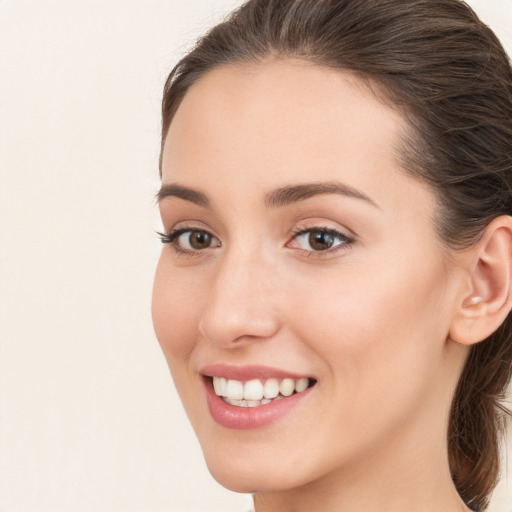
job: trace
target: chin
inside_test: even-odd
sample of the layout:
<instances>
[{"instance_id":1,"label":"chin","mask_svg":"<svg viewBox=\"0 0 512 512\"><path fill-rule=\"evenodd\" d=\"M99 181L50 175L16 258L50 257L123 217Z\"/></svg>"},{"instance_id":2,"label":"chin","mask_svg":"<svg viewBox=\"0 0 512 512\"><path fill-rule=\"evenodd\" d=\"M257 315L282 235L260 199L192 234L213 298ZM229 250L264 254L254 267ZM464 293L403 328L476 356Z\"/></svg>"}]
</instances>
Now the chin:
<instances>
[{"instance_id":1,"label":"chin","mask_svg":"<svg viewBox=\"0 0 512 512\"><path fill-rule=\"evenodd\" d=\"M222 453L211 454L205 453L205 458L208 469L215 480L224 487L234 492L245 493L284 491L301 486L315 479L315 475L309 474L307 468L304 464L298 465L296 461L283 460L283 457L272 453L265 457L261 452L257 455L251 454L248 449L246 452L242 451L238 456L232 454Z\"/></svg>"},{"instance_id":2,"label":"chin","mask_svg":"<svg viewBox=\"0 0 512 512\"><path fill-rule=\"evenodd\" d=\"M252 494L264 490L268 490L266 484L258 481L258 476L236 474L234 471L229 470L220 470L216 467L212 467L208 466L210 473L217 482L228 490L239 493Z\"/></svg>"},{"instance_id":3,"label":"chin","mask_svg":"<svg viewBox=\"0 0 512 512\"><path fill-rule=\"evenodd\" d=\"M216 481L225 488L234 492L240 493L253 494L259 492L268 492L283 491L297 487L295 484L287 479L284 481L268 470L264 472L256 471L252 471L245 473L239 473L235 470L228 468L208 467L211 474Z\"/></svg>"}]
</instances>

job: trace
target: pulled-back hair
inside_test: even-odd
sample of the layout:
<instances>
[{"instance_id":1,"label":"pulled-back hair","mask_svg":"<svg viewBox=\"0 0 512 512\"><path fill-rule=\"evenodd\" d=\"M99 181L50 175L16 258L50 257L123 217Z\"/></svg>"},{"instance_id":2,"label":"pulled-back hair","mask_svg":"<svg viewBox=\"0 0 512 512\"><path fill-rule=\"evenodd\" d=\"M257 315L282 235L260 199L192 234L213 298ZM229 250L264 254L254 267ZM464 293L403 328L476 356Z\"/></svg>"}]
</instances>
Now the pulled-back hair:
<instances>
[{"instance_id":1,"label":"pulled-back hair","mask_svg":"<svg viewBox=\"0 0 512 512\"><path fill-rule=\"evenodd\" d=\"M288 57L301 58L321 66L350 71L367 82L381 99L399 110L408 122L408 135L402 138L400 155L404 169L429 183L438 198L436 219L439 235L448 247L458 249L474 245L492 219L502 215L512 215L512 72L506 53L494 34L465 3L459 0L250 0L237 9L222 23L211 29L173 69L165 84L162 108L162 149L170 123L189 87L207 72L222 65L251 63ZM476 511L485 509L499 477L500 441L508 411L501 404L511 375L512 359L512 322L510 314L500 328L486 340L472 347L453 400L448 429L449 464L455 485L464 502Z\"/></svg>"}]
</instances>

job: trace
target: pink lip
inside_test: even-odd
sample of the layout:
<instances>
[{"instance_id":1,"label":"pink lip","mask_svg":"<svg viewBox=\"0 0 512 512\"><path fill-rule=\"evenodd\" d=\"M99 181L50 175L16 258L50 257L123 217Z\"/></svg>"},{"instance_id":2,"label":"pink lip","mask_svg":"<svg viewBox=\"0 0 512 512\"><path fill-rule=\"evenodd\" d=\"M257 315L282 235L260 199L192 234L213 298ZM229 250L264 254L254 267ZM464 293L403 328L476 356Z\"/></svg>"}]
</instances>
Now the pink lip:
<instances>
[{"instance_id":1,"label":"pink lip","mask_svg":"<svg viewBox=\"0 0 512 512\"><path fill-rule=\"evenodd\" d=\"M212 364L204 367L200 372L202 374L209 377L215 376L230 379L244 381L255 379L265 380L271 378L283 379L288 378L298 379L306 376L270 367L246 365L247 366L236 366L221 364Z\"/></svg>"},{"instance_id":2,"label":"pink lip","mask_svg":"<svg viewBox=\"0 0 512 512\"><path fill-rule=\"evenodd\" d=\"M219 424L227 428L241 430L255 429L264 427L278 420L289 413L301 402L308 397L313 388L309 388L304 391L279 400L275 400L268 404L255 407L239 407L228 404L220 397L216 395L212 385L211 379L205 377L204 382L208 407L213 419ZM262 379L273 378L298 378L302 376L266 367L249 366L241 367L236 367L224 365L212 365L204 368L201 373L208 377L215 376L244 381L258 378Z\"/></svg>"}]
</instances>

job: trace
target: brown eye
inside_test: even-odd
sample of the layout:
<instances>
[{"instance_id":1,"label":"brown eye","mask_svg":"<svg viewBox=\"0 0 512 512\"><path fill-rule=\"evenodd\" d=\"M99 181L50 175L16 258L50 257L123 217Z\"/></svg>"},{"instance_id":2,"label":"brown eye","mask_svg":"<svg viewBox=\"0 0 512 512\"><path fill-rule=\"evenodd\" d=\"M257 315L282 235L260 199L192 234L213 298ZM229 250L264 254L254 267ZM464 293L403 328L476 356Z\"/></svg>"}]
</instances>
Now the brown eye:
<instances>
[{"instance_id":1,"label":"brown eye","mask_svg":"<svg viewBox=\"0 0 512 512\"><path fill-rule=\"evenodd\" d=\"M202 231L191 231L189 237L189 243L190 247L197 250L204 249L210 247L212 241L212 237L209 233Z\"/></svg>"},{"instance_id":2,"label":"brown eye","mask_svg":"<svg viewBox=\"0 0 512 512\"><path fill-rule=\"evenodd\" d=\"M209 248L220 247L220 241L210 233L206 231L198 229L179 229L167 235L159 234L163 243L167 243L173 246L177 252L190 252L188 253L198 252Z\"/></svg>"},{"instance_id":3,"label":"brown eye","mask_svg":"<svg viewBox=\"0 0 512 512\"><path fill-rule=\"evenodd\" d=\"M315 252L327 252L332 249L333 251L339 246L349 246L353 243L353 239L336 230L328 228L313 228L299 231L295 235L289 245L289 247L301 249L312 253Z\"/></svg>"},{"instance_id":4,"label":"brown eye","mask_svg":"<svg viewBox=\"0 0 512 512\"><path fill-rule=\"evenodd\" d=\"M309 234L308 241L310 246L313 250L318 251L326 250L332 247L335 241L334 237L331 233L324 231L311 231Z\"/></svg>"}]
</instances>

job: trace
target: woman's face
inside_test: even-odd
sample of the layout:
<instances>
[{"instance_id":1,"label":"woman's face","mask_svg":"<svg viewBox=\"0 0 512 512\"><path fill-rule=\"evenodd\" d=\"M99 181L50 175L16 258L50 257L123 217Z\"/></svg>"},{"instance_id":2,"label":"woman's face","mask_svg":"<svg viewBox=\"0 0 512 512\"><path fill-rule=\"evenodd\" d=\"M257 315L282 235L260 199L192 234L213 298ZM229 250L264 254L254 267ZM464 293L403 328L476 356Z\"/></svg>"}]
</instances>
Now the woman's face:
<instances>
[{"instance_id":1,"label":"woman's face","mask_svg":"<svg viewBox=\"0 0 512 512\"><path fill-rule=\"evenodd\" d=\"M160 209L166 236L156 274L153 301L153 316L156 333L212 474L225 486L243 492L289 489L336 475L353 475L391 463L409 465L444 446L447 415L458 374L454 361L461 361L460 350L447 340L457 287L457 270L437 237L433 221L435 206L432 191L399 168L398 143L406 125L399 114L378 101L360 81L350 75L290 59L250 66L219 68L202 77L187 93L172 122L165 142Z\"/></svg>"}]
</instances>

